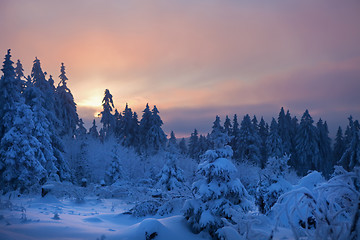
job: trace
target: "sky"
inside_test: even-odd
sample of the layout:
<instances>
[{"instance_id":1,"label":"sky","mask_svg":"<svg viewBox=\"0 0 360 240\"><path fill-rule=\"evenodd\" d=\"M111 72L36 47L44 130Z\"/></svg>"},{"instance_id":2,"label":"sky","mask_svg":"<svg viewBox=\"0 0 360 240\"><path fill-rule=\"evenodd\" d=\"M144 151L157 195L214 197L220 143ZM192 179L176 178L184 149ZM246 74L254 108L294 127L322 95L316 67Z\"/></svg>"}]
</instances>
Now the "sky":
<instances>
[{"instance_id":1,"label":"sky","mask_svg":"<svg viewBox=\"0 0 360 240\"><path fill-rule=\"evenodd\" d=\"M333 136L339 125L346 126L349 114L360 120L360 1L313 0L292 1L284 0L262 1L224 0L128 0L51 0L0 0L0 55L5 56L7 49L12 49L13 60L21 59L26 74L30 74L33 60L38 56L44 70L58 81L61 61L65 63L69 86L77 104L78 112L88 127L101 108L101 103L105 89L109 89L114 99L115 107L122 112L126 103L141 116L146 104L156 105L164 122L163 128L167 134L173 129L177 137L188 136L196 128L202 133L208 133L217 114L224 122L225 114L232 118L236 112L240 121L245 114L256 115L259 120L262 115L269 124L272 117L277 117L281 107L288 109L292 115L299 118L307 108L316 122L320 117L327 122Z\"/></svg>"}]
</instances>

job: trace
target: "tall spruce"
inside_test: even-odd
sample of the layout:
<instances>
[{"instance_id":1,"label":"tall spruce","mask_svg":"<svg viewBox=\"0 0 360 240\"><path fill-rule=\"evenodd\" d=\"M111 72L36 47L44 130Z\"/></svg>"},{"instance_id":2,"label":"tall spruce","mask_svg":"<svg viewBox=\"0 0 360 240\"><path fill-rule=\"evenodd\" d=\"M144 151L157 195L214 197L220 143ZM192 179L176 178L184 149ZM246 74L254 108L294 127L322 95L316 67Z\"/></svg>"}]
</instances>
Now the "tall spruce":
<instances>
[{"instance_id":1,"label":"tall spruce","mask_svg":"<svg viewBox=\"0 0 360 240\"><path fill-rule=\"evenodd\" d=\"M326 120L324 123L321 118L320 118L318 122L317 123L317 127L319 135L319 146L321 162L319 170L324 174L328 175L330 173L332 166L332 157L331 140L329 136L328 126Z\"/></svg>"},{"instance_id":2,"label":"tall spruce","mask_svg":"<svg viewBox=\"0 0 360 240\"><path fill-rule=\"evenodd\" d=\"M99 114L101 115L101 119L100 121L103 125L103 130L104 138L108 137L112 133L114 122L114 117L112 113L114 106L114 105L111 93L110 92L107 88L104 93L104 97L102 101L103 111Z\"/></svg>"},{"instance_id":3,"label":"tall spruce","mask_svg":"<svg viewBox=\"0 0 360 240\"><path fill-rule=\"evenodd\" d=\"M238 142L240 159L244 161L247 161L255 164L259 166L261 165L261 157L260 150L261 140L255 127L251 120L249 114L245 115L241 123L239 139L238 138L239 144Z\"/></svg>"},{"instance_id":4,"label":"tall spruce","mask_svg":"<svg viewBox=\"0 0 360 240\"><path fill-rule=\"evenodd\" d=\"M297 165L297 170L301 175L305 175L308 170L316 170L321 171L322 165L319 147L318 143L319 141L319 134L316 127L313 124L313 120L307 109L303 115L297 132L296 141L296 147L298 160Z\"/></svg>"},{"instance_id":5,"label":"tall spruce","mask_svg":"<svg viewBox=\"0 0 360 240\"><path fill-rule=\"evenodd\" d=\"M345 146L342 129L339 125L336 135L334 145L333 155L334 163L335 164L340 160L345 150Z\"/></svg>"},{"instance_id":6,"label":"tall spruce","mask_svg":"<svg viewBox=\"0 0 360 240\"><path fill-rule=\"evenodd\" d=\"M354 122L351 115L349 118L349 124L347 129L348 129L346 136L346 143L345 150L339 162L347 171L349 171L353 170L355 166L359 166L360 164L360 125L357 119Z\"/></svg>"}]
</instances>

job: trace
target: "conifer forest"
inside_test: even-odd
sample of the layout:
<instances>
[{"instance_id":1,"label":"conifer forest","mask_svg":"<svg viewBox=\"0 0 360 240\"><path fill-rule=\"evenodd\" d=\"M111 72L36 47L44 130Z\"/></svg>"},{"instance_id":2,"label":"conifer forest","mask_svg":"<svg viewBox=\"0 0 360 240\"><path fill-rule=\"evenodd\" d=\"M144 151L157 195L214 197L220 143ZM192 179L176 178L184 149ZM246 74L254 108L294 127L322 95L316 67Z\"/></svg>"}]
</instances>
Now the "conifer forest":
<instances>
[{"instance_id":1,"label":"conifer forest","mask_svg":"<svg viewBox=\"0 0 360 240\"><path fill-rule=\"evenodd\" d=\"M195 128L189 137L178 138L173 130L167 135L162 128L164 123L157 105L144 102L144 110L137 114L130 105L120 106L114 101L110 89L104 89L101 112L93 121L91 127L86 128L77 111L77 105L68 84L67 69L64 63L59 64L59 72L49 76L42 68L40 59L34 58L31 71L25 73L21 61L13 58L10 48L4 57L0 84L0 239L212 239L360 239L360 122L351 116L343 116L348 122L346 128L338 127L335 138L329 137L329 129L326 119L312 119L311 109L304 109L302 116L295 116L287 109L281 108L268 123L263 117L240 112L222 118L215 116L210 133L200 133Z\"/></svg>"}]
</instances>

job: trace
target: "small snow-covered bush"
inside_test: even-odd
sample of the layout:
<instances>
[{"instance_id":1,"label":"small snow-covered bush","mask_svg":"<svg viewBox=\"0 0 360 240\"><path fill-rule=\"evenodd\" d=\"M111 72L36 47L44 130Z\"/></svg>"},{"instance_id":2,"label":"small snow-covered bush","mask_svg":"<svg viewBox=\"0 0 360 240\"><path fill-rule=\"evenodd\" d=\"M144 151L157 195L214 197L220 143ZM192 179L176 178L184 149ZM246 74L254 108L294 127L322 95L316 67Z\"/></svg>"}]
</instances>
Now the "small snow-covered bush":
<instances>
[{"instance_id":1,"label":"small snow-covered bush","mask_svg":"<svg viewBox=\"0 0 360 240\"><path fill-rule=\"evenodd\" d=\"M359 239L360 235L359 221L360 215L360 168L355 168L353 172L348 172L340 167L336 167L335 174L329 181L325 182L322 176L317 172L313 172L304 177L297 186L294 186L292 190L282 195L278 200L272 211L276 214L277 225L284 226L290 226L296 239L303 237L307 237L311 239Z\"/></svg>"},{"instance_id":2,"label":"small snow-covered bush","mask_svg":"<svg viewBox=\"0 0 360 240\"><path fill-rule=\"evenodd\" d=\"M174 190L181 189L184 187L184 182L185 180L183 176L183 171L178 167L176 154L173 154L169 153L167 156L167 161L163 168L158 176L158 181L156 185L159 187L164 189L168 191Z\"/></svg>"},{"instance_id":3,"label":"small snow-covered bush","mask_svg":"<svg viewBox=\"0 0 360 240\"><path fill-rule=\"evenodd\" d=\"M140 217L151 215L155 215L161 205L158 201L153 200L149 200L149 201L140 202L133 207L130 211L130 212L133 216Z\"/></svg>"}]
</instances>

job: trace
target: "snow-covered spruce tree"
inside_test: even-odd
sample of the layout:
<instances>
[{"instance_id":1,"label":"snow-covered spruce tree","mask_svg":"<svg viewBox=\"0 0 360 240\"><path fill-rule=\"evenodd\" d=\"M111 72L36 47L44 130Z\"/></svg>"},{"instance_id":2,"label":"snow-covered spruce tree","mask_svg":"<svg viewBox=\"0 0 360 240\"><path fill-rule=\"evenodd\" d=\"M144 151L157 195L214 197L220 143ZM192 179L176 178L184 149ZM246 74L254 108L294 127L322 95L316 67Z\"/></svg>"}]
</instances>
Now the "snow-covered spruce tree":
<instances>
[{"instance_id":1,"label":"snow-covered spruce tree","mask_svg":"<svg viewBox=\"0 0 360 240\"><path fill-rule=\"evenodd\" d=\"M16 111L14 116L9 117L13 119L13 125L5 134L1 140L0 146L0 184L5 192L18 189L21 192L27 191L32 187L46 182L47 178L47 172L44 167L47 163L47 162L42 150L42 145L34 135L36 124L35 125L36 118L34 118L32 110L25 103L16 103Z\"/></svg>"},{"instance_id":2,"label":"snow-covered spruce tree","mask_svg":"<svg viewBox=\"0 0 360 240\"><path fill-rule=\"evenodd\" d=\"M74 102L74 98L70 90L67 86L67 81L68 79L66 75L64 63L61 63L61 67L60 70L61 74L59 75L60 81L56 90L57 99L59 106L57 106L58 110L58 119L60 120L62 129L61 134L66 135L72 136L75 134L75 130L79 119L76 108L76 103Z\"/></svg>"},{"instance_id":3,"label":"snow-covered spruce tree","mask_svg":"<svg viewBox=\"0 0 360 240\"><path fill-rule=\"evenodd\" d=\"M118 137L119 138L122 145L128 147L132 146L136 143L137 133L137 128L138 126L136 121L134 121L133 113L131 109L127 106L129 105L127 103L126 106L123 112L123 116L120 113L119 118Z\"/></svg>"},{"instance_id":4,"label":"snow-covered spruce tree","mask_svg":"<svg viewBox=\"0 0 360 240\"><path fill-rule=\"evenodd\" d=\"M179 153L180 149L179 150L179 145L177 144L177 140L173 131L171 131L170 138L169 137L167 148L169 152L175 153Z\"/></svg>"},{"instance_id":5,"label":"snow-covered spruce tree","mask_svg":"<svg viewBox=\"0 0 360 240\"><path fill-rule=\"evenodd\" d=\"M230 146L226 145L230 139L225 133L219 132L214 132L212 136L214 143L215 150L208 150L202 157L203 161L199 164L197 174L202 178L193 184L193 191L195 195L195 199L187 200L184 206L184 215L186 219L195 233L205 231L209 233L213 239L218 239L217 231L224 226L226 222L234 223L233 217L248 211L250 207L250 198L246 190L238 178L234 178L234 174L237 170L233 163L229 160L233 153Z\"/></svg>"},{"instance_id":6,"label":"snow-covered spruce tree","mask_svg":"<svg viewBox=\"0 0 360 240\"><path fill-rule=\"evenodd\" d=\"M15 71L17 82L17 84L20 84L20 87L22 91L23 91L25 87L25 83L26 83L24 79L25 77L23 72L24 70L22 65L19 59L18 59L16 64Z\"/></svg>"},{"instance_id":7,"label":"snow-covered spruce tree","mask_svg":"<svg viewBox=\"0 0 360 240\"><path fill-rule=\"evenodd\" d=\"M71 176L68 164L64 159L63 156L64 149L62 141L58 135L58 129L56 128L58 121L54 110L55 100L55 93L53 88L46 79L41 67L40 62L36 57L32 70L31 77L32 81L28 83L24 93L26 103L31 107L34 116L35 128L34 135L41 144L41 149L45 157L46 161L45 167L52 179L57 180L70 180Z\"/></svg>"},{"instance_id":8,"label":"snow-covered spruce tree","mask_svg":"<svg viewBox=\"0 0 360 240\"><path fill-rule=\"evenodd\" d=\"M150 147L148 142L147 139L147 135L149 131L152 126L152 120L151 122L152 114L148 104L146 104L146 106L144 110L143 111L142 119L140 120L139 133L140 137L140 141L139 148L140 152L146 152L149 147Z\"/></svg>"},{"instance_id":9,"label":"snow-covered spruce tree","mask_svg":"<svg viewBox=\"0 0 360 240\"><path fill-rule=\"evenodd\" d=\"M346 143L345 150L339 162L346 170L350 171L356 166L360 166L360 125L358 121L356 119L354 122L351 116L349 118L349 122L348 129L346 135Z\"/></svg>"},{"instance_id":10,"label":"snow-covered spruce tree","mask_svg":"<svg viewBox=\"0 0 360 240\"><path fill-rule=\"evenodd\" d=\"M194 131L191 135L189 140L188 149L189 156L192 158L197 159L199 158L198 151L199 153L199 139L197 129L194 129Z\"/></svg>"},{"instance_id":11,"label":"snow-covered spruce tree","mask_svg":"<svg viewBox=\"0 0 360 240\"><path fill-rule=\"evenodd\" d=\"M114 106L112 96L109 90L107 89L106 88L104 95L104 97L102 101L103 111L99 114L101 115L101 119L100 121L103 125L103 132L104 136L102 137L106 138L112 134L114 122L114 117L112 114L112 113Z\"/></svg>"},{"instance_id":12,"label":"snow-covered spruce tree","mask_svg":"<svg viewBox=\"0 0 360 240\"><path fill-rule=\"evenodd\" d=\"M238 124L237 116L238 115L234 114L233 121L233 126L232 131L230 136L232 137L232 138L229 144L231 147L234 153L234 159L240 159L239 139L240 135L239 122Z\"/></svg>"},{"instance_id":13,"label":"snow-covered spruce tree","mask_svg":"<svg viewBox=\"0 0 360 240\"><path fill-rule=\"evenodd\" d=\"M279 158L283 156L285 153L283 147L281 138L278 133L278 125L273 117L270 127L269 135L266 142L267 150L267 155L270 157L275 157Z\"/></svg>"},{"instance_id":14,"label":"snow-covered spruce tree","mask_svg":"<svg viewBox=\"0 0 360 240\"><path fill-rule=\"evenodd\" d=\"M11 128L13 119L8 117L5 118L5 115L14 116L16 111L16 103L20 102L21 96L21 85L19 81L15 75L15 70L13 66L13 62L11 59L11 50L9 49L5 57L2 70L3 74L0 79L0 140L7 131Z\"/></svg>"},{"instance_id":15,"label":"snow-covered spruce tree","mask_svg":"<svg viewBox=\"0 0 360 240\"><path fill-rule=\"evenodd\" d=\"M333 157L334 162L333 160L334 165L340 160L345 150L345 146L342 129L339 125L339 127L337 131L334 144Z\"/></svg>"},{"instance_id":16,"label":"snow-covered spruce tree","mask_svg":"<svg viewBox=\"0 0 360 240\"><path fill-rule=\"evenodd\" d=\"M313 123L314 122L307 109L303 115L297 132L296 141L296 149L298 161L297 164L297 170L300 175L305 175L308 170L317 170L321 169L321 161L319 147L318 143L319 139L318 131L317 130Z\"/></svg>"},{"instance_id":17,"label":"snow-covered spruce tree","mask_svg":"<svg viewBox=\"0 0 360 240\"><path fill-rule=\"evenodd\" d=\"M227 136L231 136L232 130L232 126L230 118L229 118L227 114L224 122L224 131L229 135Z\"/></svg>"},{"instance_id":18,"label":"snow-covered spruce tree","mask_svg":"<svg viewBox=\"0 0 360 240\"><path fill-rule=\"evenodd\" d=\"M321 118L320 118L317 124L317 128L319 136L319 148L321 161L320 168L319 170L325 175L329 175L331 171L333 166L332 163L332 157L331 140L328 135L329 135L328 127L327 125L327 121L323 122Z\"/></svg>"},{"instance_id":19,"label":"snow-covered spruce tree","mask_svg":"<svg viewBox=\"0 0 360 240\"><path fill-rule=\"evenodd\" d=\"M287 163L289 159L288 155L284 155L280 157L274 156L269 158L266 165L265 169L261 170L258 186L256 190L256 203L258 206L261 213L265 214L269 212L271 208L276 202L279 197L284 193L291 189L291 184L286 181L284 177L289 168Z\"/></svg>"},{"instance_id":20,"label":"snow-covered spruce tree","mask_svg":"<svg viewBox=\"0 0 360 240\"><path fill-rule=\"evenodd\" d=\"M158 174L158 179L159 179L156 185L159 187L164 189L168 191L177 190L181 190L184 186L185 178L184 180L183 172L178 166L177 160L178 154L174 153L168 153L166 157L168 159L167 160L159 175Z\"/></svg>"},{"instance_id":21,"label":"snow-covered spruce tree","mask_svg":"<svg viewBox=\"0 0 360 240\"><path fill-rule=\"evenodd\" d=\"M260 149L261 159L261 168L263 168L265 167L268 156L267 153L267 143L266 143L269 133L269 127L268 125L264 120L262 116L259 125L259 134L261 141Z\"/></svg>"},{"instance_id":22,"label":"snow-covered spruce tree","mask_svg":"<svg viewBox=\"0 0 360 240\"><path fill-rule=\"evenodd\" d=\"M239 133L238 143L240 158L243 161L250 162L260 166L260 162L261 158L260 152L261 140L255 128L250 119L250 118L249 114L245 115L241 124L241 125Z\"/></svg>"},{"instance_id":23,"label":"snow-covered spruce tree","mask_svg":"<svg viewBox=\"0 0 360 240\"><path fill-rule=\"evenodd\" d=\"M288 154L291 154L291 129L291 118L289 112L285 116L285 112L283 107L282 107L279 114L278 119L278 129L279 135L281 139L283 144L284 152Z\"/></svg>"},{"instance_id":24,"label":"snow-covered spruce tree","mask_svg":"<svg viewBox=\"0 0 360 240\"><path fill-rule=\"evenodd\" d=\"M112 185L113 184L124 177L124 171L120 162L116 147L114 147L112 151L112 160L111 164L105 174L105 180L108 185Z\"/></svg>"},{"instance_id":25,"label":"snow-covered spruce tree","mask_svg":"<svg viewBox=\"0 0 360 240\"><path fill-rule=\"evenodd\" d=\"M75 131L75 135L77 139L82 139L86 138L86 133L87 131L85 127L84 128L84 123L82 119L80 118L79 120L78 127Z\"/></svg>"},{"instance_id":26,"label":"snow-covered spruce tree","mask_svg":"<svg viewBox=\"0 0 360 240\"><path fill-rule=\"evenodd\" d=\"M179 143L180 153L184 155L188 154L188 149L185 141L185 137L184 139L183 137Z\"/></svg>"},{"instance_id":27,"label":"snow-covered spruce tree","mask_svg":"<svg viewBox=\"0 0 360 240\"><path fill-rule=\"evenodd\" d=\"M99 138L99 132L98 134L95 118L93 121L92 127L90 128L88 133L92 138L97 139Z\"/></svg>"},{"instance_id":28,"label":"snow-covered spruce tree","mask_svg":"<svg viewBox=\"0 0 360 240\"><path fill-rule=\"evenodd\" d=\"M160 151L161 150L165 149L167 140L166 136L161 127L163 123L159 115L159 113L158 109L154 106L150 120L151 127L150 128L146 134L146 146L148 146L148 153L154 154Z\"/></svg>"}]
</instances>

